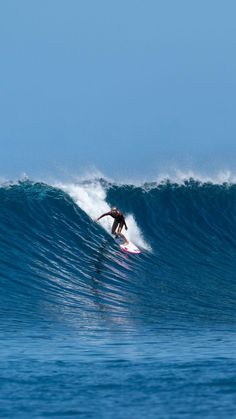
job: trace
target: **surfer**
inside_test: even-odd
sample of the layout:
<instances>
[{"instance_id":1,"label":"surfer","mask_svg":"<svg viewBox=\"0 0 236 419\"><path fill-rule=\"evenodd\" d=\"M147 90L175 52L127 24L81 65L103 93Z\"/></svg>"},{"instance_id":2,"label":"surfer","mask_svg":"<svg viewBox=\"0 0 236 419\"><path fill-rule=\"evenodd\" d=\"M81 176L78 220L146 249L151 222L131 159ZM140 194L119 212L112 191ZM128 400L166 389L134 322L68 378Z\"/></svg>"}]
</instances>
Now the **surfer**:
<instances>
[{"instance_id":1,"label":"surfer","mask_svg":"<svg viewBox=\"0 0 236 419\"><path fill-rule=\"evenodd\" d=\"M125 218L122 212L117 209L119 208L113 207L112 207L110 211L101 215L96 221L98 221L105 216L110 216L115 219L114 220L112 227L111 233L117 237L120 237L124 239L125 241L124 245L125 244L128 244L129 242L126 238L121 232L124 226L125 226L125 230L128 230L128 228L125 221Z\"/></svg>"}]
</instances>

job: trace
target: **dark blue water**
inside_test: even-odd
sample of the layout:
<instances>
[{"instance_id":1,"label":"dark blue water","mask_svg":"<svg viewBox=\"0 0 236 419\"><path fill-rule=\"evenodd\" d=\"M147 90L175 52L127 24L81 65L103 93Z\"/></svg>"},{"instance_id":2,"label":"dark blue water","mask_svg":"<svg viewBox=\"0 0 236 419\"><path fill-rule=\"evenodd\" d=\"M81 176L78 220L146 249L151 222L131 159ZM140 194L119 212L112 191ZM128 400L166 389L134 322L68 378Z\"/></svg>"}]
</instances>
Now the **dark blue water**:
<instances>
[{"instance_id":1,"label":"dark blue water","mask_svg":"<svg viewBox=\"0 0 236 419\"><path fill-rule=\"evenodd\" d=\"M141 187L111 184L101 180L99 184L106 193L106 203L118 205L126 214L132 214L150 250L145 250L139 255L127 255L122 253L117 243L74 202L71 197L60 189L41 183L24 182L0 187L0 235L1 243L0 266L0 369L0 416L6 418L46 417L117 418L193 418L197 417L224 418L235 417L236 395L236 304L236 185L201 184L191 180L182 185L169 183L161 184L146 184Z\"/></svg>"}]
</instances>

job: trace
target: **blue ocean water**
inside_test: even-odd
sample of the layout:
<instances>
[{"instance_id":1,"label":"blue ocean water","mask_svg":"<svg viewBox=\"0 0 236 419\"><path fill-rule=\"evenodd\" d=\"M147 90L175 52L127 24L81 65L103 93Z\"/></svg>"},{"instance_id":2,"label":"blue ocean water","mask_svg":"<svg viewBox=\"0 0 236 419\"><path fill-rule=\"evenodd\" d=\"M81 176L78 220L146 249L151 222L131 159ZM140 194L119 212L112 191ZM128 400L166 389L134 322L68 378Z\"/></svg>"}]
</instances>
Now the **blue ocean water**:
<instances>
[{"instance_id":1,"label":"blue ocean water","mask_svg":"<svg viewBox=\"0 0 236 419\"><path fill-rule=\"evenodd\" d=\"M236 341L235 337L236 311L236 184L203 183L191 179L180 184L168 181L147 183L140 186L118 184L101 179L66 185L53 185L27 181L3 184L0 188L0 236L1 242L0 265L0 369L0 416L6 418L76 417L87 418L189 418L199 417L220 418L236 417ZM142 247L141 255L126 255L108 233L110 227L106 220L101 226L93 220L110 206L116 204L127 216L129 237Z\"/></svg>"}]
</instances>

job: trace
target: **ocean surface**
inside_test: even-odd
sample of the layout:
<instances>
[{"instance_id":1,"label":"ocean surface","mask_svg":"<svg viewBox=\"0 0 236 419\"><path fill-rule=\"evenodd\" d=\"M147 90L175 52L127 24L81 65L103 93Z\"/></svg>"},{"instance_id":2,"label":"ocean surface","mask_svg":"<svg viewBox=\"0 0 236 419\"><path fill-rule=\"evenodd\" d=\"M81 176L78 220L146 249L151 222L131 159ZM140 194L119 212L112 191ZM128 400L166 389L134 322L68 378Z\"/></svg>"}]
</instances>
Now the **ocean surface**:
<instances>
[{"instance_id":1,"label":"ocean surface","mask_svg":"<svg viewBox=\"0 0 236 419\"><path fill-rule=\"evenodd\" d=\"M25 181L1 183L0 192L0 241L0 417L7 418L152 418L232 418L236 416L236 184L201 182L191 179L178 183L168 181L145 183L138 185L113 183L101 178L71 183L48 183ZM127 255L120 250L119 246L109 233L112 219L104 218L99 224L93 221L112 205L118 206L127 217L128 237L143 250L140 255Z\"/></svg>"}]
</instances>

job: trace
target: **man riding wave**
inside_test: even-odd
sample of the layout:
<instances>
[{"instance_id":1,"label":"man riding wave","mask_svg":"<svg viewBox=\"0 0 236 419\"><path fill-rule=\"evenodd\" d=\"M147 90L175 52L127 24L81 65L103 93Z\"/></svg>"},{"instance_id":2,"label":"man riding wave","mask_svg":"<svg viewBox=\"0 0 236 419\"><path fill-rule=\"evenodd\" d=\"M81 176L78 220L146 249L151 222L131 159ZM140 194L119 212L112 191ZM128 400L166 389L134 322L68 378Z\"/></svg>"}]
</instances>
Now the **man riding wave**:
<instances>
[{"instance_id":1,"label":"man riding wave","mask_svg":"<svg viewBox=\"0 0 236 419\"><path fill-rule=\"evenodd\" d=\"M123 238L125 242L124 244L128 244L129 242L126 238L121 232L124 226L125 226L125 230L128 230L128 228L125 221L125 218L122 212L116 207L112 207L110 211L101 215L96 221L98 221L105 216L110 216L115 219L114 220L112 227L111 233L117 237L119 237Z\"/></svg>"}]
</instances>

